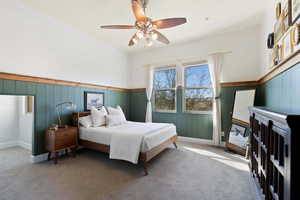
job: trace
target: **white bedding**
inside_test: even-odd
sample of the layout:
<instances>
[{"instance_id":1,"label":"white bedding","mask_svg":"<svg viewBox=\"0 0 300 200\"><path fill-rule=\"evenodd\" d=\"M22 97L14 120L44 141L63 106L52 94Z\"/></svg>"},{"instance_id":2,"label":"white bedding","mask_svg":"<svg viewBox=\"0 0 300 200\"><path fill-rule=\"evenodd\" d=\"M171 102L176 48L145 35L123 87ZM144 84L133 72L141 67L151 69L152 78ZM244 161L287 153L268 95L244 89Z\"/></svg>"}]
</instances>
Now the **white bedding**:
<instances>
[{"instance_id":1,"label":"white bedding","mask_svg":"<svg viewBox=\"0 0 300 200\"><path fill-rule=\"evenodd\" d=\"M109 157L117 159L127 160L134 163L137 163L137 157L140 152L144 152L148 151L162 143L167 140L176 135L176 128L173 124L159 123L148 123L130 122L126 122L128 123L118 126L112 127L92 127L88 128L80 127L80 137L81 139L97 143L102 144L110 145L111 150L115 155ZM128 135L133 137L127 137ZM127 147L130 146L130 149Z\"/></svg>"}]
</instances>

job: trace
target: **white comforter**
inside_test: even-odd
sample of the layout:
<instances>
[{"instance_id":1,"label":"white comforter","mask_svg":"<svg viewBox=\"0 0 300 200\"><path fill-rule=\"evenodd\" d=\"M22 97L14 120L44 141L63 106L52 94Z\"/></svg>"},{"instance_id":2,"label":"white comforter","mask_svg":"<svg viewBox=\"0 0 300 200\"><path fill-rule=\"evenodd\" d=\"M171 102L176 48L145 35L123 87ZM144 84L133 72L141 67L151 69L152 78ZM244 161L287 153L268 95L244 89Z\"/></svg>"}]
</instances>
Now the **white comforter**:
<instances>
[{"instance_id":1,"label":"white comforter","mask_svg":"<svg viewBox=\"0 0 300 200\"><path fill-rule=\"evenodd\" d=\"M110 143L110 158L113 159L119 159L128 161L137 164L138 162L139 155L141 151L141 146L145 135L155 132L161 132L170 127L170 124L158 123L127 123L129 124L122 125L122 127L123 131L115 132L112 135Z\"/></svg>"}]
</instances>

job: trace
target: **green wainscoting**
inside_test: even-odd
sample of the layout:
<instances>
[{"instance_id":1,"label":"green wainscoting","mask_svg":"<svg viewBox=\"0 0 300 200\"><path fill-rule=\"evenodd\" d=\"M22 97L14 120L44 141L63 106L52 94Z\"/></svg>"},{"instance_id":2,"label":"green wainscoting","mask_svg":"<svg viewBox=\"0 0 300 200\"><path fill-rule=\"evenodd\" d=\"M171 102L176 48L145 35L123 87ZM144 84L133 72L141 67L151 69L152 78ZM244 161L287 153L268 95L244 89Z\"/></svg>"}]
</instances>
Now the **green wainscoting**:
<instances>
[{"instance_id":1,"label":"green wainscoting","mask_svg":"<svg viewBox=\"0 0 300 200\"><path fill-rule=\"evenodd\" d=\"M9 80L0 79L0 94L11 95L30 95L35 96L35 129L33 139L33 155L37 155L41 154L45 152L44 146L44 133L47 128L52 124L57 122L57 118L55 110L55 105L62 102L67 101L71 101L77 105L77 111L83 111L84 97L84 91L100 91L105 93L105 106L113 106L120 105L123 109L128 118L129 116L129 95L127 92L123 92L108 90L103 90L79 87L75 87L69 86L37 83ZM71 124L71 111L67 111L63 113L63 120L69 124Z\"/></svg>"},{"instance_id":2,"label":"green wainscoting","mask_svg":"<svg viewBox=\"0 0 300 200\"><path fill-rule=\"evenodd\" d=\"M174 123L177 127L178 134L181 136L197 138L204 139L212 139L213 128L212 119L212 114L196 114L186 113L182 112L182 90L178 88L177 93L177 113L163 113L153 112L153 122L159 122ZM225 138L223 140L227 138L229 131L231 127L231 114L233 106L234 100L235 90L244 90L256 88L255 86L239 86L237 87L225 87L221 89L222 123L222 129L225 133ZM145 122L146 104L147 101L145 92L130 92L130 120L134 121L138 121Z\"/></svg>"},{"instance_id":3,"label":"green wainscoting","mask_svg":"<svg viewBox=\"0 0 300 200\"><path fill-rule=\"evenodd\" d=\"M258 90L258 105L263 106L271 107L275 110L288 110L298 112L300 112L300 64L297 64L288 70L280 74L269 81L260 86Z\"/></svg>"},{"instance_id":4,"label":"green wainscoting","mask_svg":"<svg viewBox=\"0 0 300 200\"><path fill-rule=\"evenodd\" d=\"M172 123L176 125L178 135L188 137L198 138L205 139L212 139L212 114L196 114L186 113L182 112L182 89L177 89L177 113L165 113L153 112L153 122ZM140 121L144 122L145 120L146 107L147 103L146 92L130 92L130 120L135 121Z\"/></svg>"}]
</instances>

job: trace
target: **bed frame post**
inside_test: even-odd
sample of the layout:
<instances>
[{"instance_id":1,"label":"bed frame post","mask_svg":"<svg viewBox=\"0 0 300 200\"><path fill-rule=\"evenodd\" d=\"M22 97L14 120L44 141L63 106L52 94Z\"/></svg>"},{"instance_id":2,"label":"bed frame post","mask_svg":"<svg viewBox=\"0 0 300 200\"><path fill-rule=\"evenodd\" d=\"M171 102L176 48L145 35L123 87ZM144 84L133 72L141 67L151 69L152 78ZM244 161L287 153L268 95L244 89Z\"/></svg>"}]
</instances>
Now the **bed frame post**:
<instances>
[{"instance_id":1,"label":"bed frame post","mask_svg":"<svg viewBox=\"0 0 300 200\"><path fill-rule=\"evenodd\" d=\"M143 161L142 163L145 175L146 177L148 175L147 162L148 161Z\"/></svg>"}]
</instances>

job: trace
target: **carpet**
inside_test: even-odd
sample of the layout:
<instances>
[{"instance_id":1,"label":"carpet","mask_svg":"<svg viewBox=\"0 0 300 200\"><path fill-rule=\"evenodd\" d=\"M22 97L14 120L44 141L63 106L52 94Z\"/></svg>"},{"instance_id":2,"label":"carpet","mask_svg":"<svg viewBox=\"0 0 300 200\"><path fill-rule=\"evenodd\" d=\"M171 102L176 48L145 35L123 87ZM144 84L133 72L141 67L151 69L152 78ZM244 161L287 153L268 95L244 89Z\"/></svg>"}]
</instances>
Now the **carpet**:
<instances>
[{"instance_id":1,"label":"carpet","mask_svg":"<svg viewBox=\"0 0 300 200\"><path fill-rule=\"evenodd\" d=\"M255 197L250 179L249 171L247 161L242 157L232 154L226 152L222 149L204 145L197 145L186 143L179 143L179 149L169 148L149 163L149 175L145 177L141 166L132 164L122 161L114 160L110 160L107 154L84 149L80 150L75 158L66 156L59 159L57 166L50 162L44 162L36 164L31 164L28 155L28 161L22 149L19 149L20 153L19 155L15 153L9 156L9 151L0 150L0 200L178 200L254 200ZM13 152L18 152L18 149L11 148ZM11 158L11 166L7 157ZM3 164L2 157L6 157ZM22 157L18 161L18 156Z\"/></svg>"}]
</instances>

